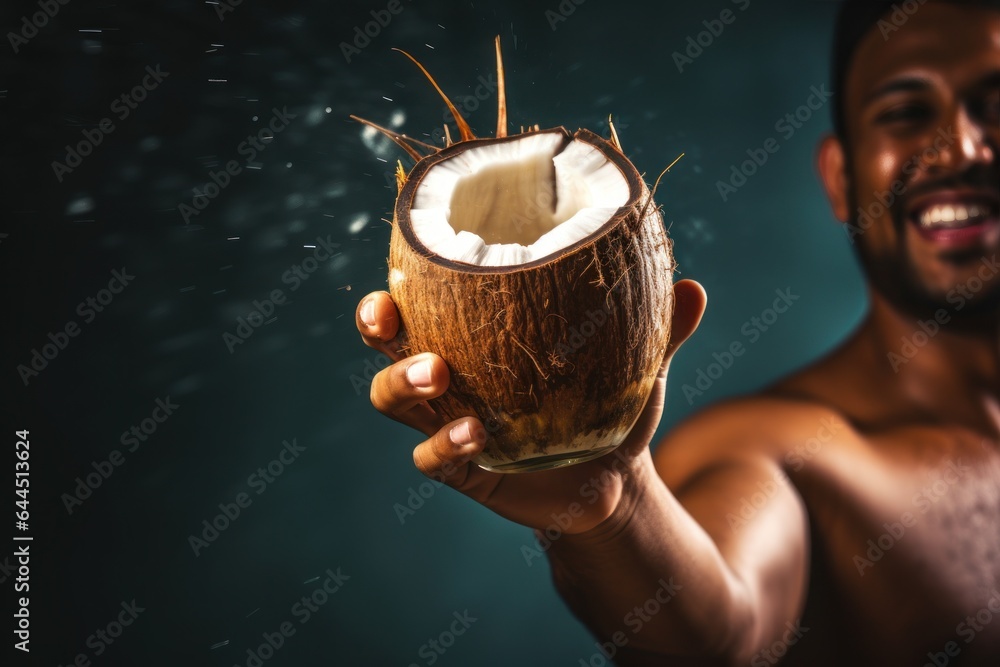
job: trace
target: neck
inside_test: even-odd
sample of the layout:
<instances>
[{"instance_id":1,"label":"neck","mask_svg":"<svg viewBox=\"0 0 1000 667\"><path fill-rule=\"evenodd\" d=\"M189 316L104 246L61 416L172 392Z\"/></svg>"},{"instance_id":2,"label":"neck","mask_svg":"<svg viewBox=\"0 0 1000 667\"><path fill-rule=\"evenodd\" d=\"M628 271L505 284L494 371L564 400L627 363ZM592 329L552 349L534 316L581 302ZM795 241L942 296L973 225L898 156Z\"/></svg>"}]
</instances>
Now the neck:
<instances>
[{"instance_id":1,"label":"neck","mask_svg":"<svg viewBox=\"0 0 1000 667\"><path fill-rule=\"evenodd\" d=\"M958 320L962 314L947 306L920 318L905 313L892 305L874 290L869 290L872 306L863 330L877 357L886 360L886 368L894 385L914 407L946 421L957 421L1000 434L1000 316L974 323Z\"/></svg>"}]
</instances>

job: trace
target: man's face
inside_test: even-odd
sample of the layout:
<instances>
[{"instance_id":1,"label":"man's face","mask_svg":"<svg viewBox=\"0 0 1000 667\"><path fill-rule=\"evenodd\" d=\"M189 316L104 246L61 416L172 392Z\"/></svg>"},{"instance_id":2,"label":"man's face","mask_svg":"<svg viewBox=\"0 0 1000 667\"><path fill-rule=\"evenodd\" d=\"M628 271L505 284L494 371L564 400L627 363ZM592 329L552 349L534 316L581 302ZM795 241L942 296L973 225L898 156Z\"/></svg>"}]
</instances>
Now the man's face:
<instances>
[{"instance_id":1,"label":"man's face","mask_svg":"<svg viewBox=\"0 0 1000 667\"><path fill-rule=\"evenodd\" d=\"M1000 301L1000 274L989 261L1000 251L1000 11L930 2L923 5L896 31L885 33L875 26L858 47L846 78L843 100L847 138L847 213L855 228L851 233L873 286L894 305L916 315L941 307L975 313L996 312Z\"/></svg>"}]
</instances>

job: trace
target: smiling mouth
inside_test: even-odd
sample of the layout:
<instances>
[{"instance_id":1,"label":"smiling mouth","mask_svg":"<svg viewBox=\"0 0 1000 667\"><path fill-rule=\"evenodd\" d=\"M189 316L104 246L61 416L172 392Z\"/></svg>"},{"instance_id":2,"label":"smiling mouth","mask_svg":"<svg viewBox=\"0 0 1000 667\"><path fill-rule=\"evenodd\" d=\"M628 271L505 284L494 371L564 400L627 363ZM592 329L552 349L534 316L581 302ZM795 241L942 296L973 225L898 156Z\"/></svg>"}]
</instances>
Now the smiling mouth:
<instances>
[{"instance_id":1,"label":"smiling mouth","mask_svg":"<svg viewBox=\"0 0 1000 667\"><path fill-rule=\"evenodd\" d=\"M914 214L914 218L921 227L928 229L950 229L981 224L997 214L995 207L985 204L963 204L941 204L932 206Z\"/></svg>"},{"instance_id":2,"label":"smiling mouth","mask_svg":"<svg viewBox=\"0 0 1000 667\"><path fill-rule=\"evenodd\" d=\"M948 245L975 243L986 239L987 235L1000 230L1000 197L982 194L975 195L953 192L926 197L910 208L909 220L925 239L939 244Z\"/></svg>"}]
</instances>

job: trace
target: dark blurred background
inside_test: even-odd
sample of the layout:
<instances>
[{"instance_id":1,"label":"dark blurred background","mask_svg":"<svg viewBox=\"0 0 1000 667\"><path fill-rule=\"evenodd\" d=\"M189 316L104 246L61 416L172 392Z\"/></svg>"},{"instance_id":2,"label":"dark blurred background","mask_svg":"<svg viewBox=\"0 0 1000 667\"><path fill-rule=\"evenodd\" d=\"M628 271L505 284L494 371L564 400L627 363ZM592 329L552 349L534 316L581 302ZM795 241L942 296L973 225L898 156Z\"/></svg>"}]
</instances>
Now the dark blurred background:
<instances>
[{"instance_id":1,"label":"dark blurred background","mask_svg":"<svg viewBox=\"0 0 1000 667\"><path fill-rule=\"evenodd\" d=\"M834 3L750 0L651 4L630 1L468 2L107 2L4 2L0 14L0 126L3 130L0 265L3 289L2 443L7 450L0 555L6 647L13 643L14 534L31 535L31 653L13 664L70 665L81 654L94 665L311 665L576 665L595 654L594 641L555 595L544 558L527 562L521 547L534 544L531 533L424 479L412 466L411 449L423 436L378 414L368 402L368 379L383 363L358 337L353 312L363 294L386 287L394 165L402 150L347 118L356 114L431 141L444 119L444 104L395 46L420 58L483 136L495 128L493 36L503 38L511 125L586 127L607 136L611 113L626 153L649 180L684 152L658 192L683 277L698 278L710 294L704 325L674 362L661 434L693 411L734 394L753 390L828 350L857 323L866 304L847 238L830 215L811 164L817 140L830 126L830 99L817 110L802 106L825 83ZM18 429L30 429L30 530L14 529L13 452ZM765 331L751 322L773 303L776 289L790 289L800 300ZM277 289L286 299L238 341L238 324ZM744 183L732 174L771 137L781 146ZM301 599L321 589L331 571L341 587L305 618ZM736 340L748 350L720 374L710 364ZM296 631L276 651L258 650L285 622ZM231 159L240 169L222 189L208 186ZM281 129L252 152L245 141L270 124ZM448 637L455 613L477 619L460 636ZM116 271L132 276L118 294L106 290ZM157 400L178 406L160 424ZM720 194L720 181L740 186Z\"/></svg>"}]
</instances>

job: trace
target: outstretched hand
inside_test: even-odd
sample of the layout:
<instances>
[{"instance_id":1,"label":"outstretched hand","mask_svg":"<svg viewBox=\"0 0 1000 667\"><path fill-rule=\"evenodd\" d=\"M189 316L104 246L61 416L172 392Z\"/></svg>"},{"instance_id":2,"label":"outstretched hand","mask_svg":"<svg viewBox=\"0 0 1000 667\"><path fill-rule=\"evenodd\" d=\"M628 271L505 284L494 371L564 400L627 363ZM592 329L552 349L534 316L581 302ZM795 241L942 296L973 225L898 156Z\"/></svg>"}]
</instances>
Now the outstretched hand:
<instances>
[{"instance_id":1,"label":"outstretched hand","mask_svg":"<svg viewBox=\"0 0 1000 667\"><path fill-rule=\"evenodd\" d=\"M531 473L497 473L484 470L471 461L484 448L487 434L480 419L468 416L447 423L426 402L445 393L450 379L448 367L440 356L427 352L407 357L399 353L401 333L398 311L389 293L380 290L363 298L356 312L356 323L366 345L384 353L394 362L374 376L371 387L371 403L382 413L423 433L427 438L413 449L413 462L422 473L452 487L508 519L541 531L552 523L554 515L566 516L568 507L575 502L572 523L562 532L579 534L597 526L614 512L622 497L625 481L638 465L650 464L649 445L662 415L669 364L678 347L696 330L705 308L706 296L700 283L685 279L673 285L675 301L671 340L647 402L625 441L613 452L593 460L561 468Z\"/></svg>"}]
</instances>

